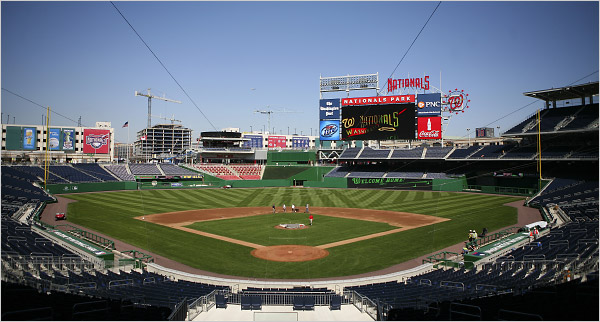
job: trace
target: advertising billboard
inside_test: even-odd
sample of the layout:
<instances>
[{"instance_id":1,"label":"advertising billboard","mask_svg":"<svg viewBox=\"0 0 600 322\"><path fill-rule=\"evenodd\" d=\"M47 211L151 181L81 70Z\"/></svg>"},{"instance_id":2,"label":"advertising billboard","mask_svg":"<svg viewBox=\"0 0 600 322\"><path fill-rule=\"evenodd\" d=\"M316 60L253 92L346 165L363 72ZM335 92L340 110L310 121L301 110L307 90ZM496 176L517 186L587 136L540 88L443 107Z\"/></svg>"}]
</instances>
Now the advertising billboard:
<instances>
[{"instance_id":1,"label":"advertising billboard","mask_svg":"<svg viewBox=\"0 0 600 322\"><path fill-rule=\"evenodd\" d=\"M442 139L442 134L441 127L442 121L441 117L418 117L417 128L418 129L417 134L417 139L421 139L425 140L430 139Z\"/></svg>"},{"instance_id":2,"label":"advertising billboard","mask_svg":"<svg viewBox=\"0 0 600 322\"><path fill-rule=\"evenodd\" d=\"M319 129L320 141L333 141L340 140L341 137L340 132L340 120L321 120L320 123Z\"/></svg>"},{"instance_id":3,"label":"advertising billboard","mask_svg":"<svg viewBox=\"0 0 600 322\"><path fill-rule=\"evenodd\" d=\"M56 128L50 128L48 134L48 144L49 150L54 150L52 151L60 150L60 144L61 130Z\"/></svg>"},{"instance_id":4,"label":"advertising billboard","mask_svg":"<svg viewBox=\"0 0 600 322\"><path fill-rule=\"evenodd\" d=\"M105 154L109 153L110 141L110 130L90 129L84 129L83 149L83 153L96 154Z\"/></svg>"},{"instance_id":5,"label":"advertising billboard","mask_svg":"<svg viewBox=\"0 0 600 322\"><path fill-rule=\"evenodd\" d=\"M417 116L421 117L422 116L441 116L441 93L432 93L430 94L417 94Z\"/></svg>"},{"instance_id":6,"label":"advertising billboard","mask_svg":"<svg viewBox=\"0 0 600 322\"><path fill-rule=\"evenodd\" d=\"M258 135L243 135L243 138L250 139L250 141L244 141L244 147L257 148L262 148L263 146L263 137Z\"/></svg>"},{"instance_id":7,"label":"advertising billboard","mask_svg":"<svg viewBox=\"0 0 600 322\"><path fill-rule=\"evenodd\" d=\"M319 116L320 120L330 119L334 119L339 120L340 118L340 99L339 98L335 99L321 99L319 102Z\"/></svg>"},{"instance_id":8,"label":"advertising billboard","mask_svg":"<svg viewBox=\"0 0 600 322\"><path fill-rule=\"evenodd\" d=\"M494 128L476 128L476 136L477 138L490 137L494 137Z\"/></svg>"},{"instance_id":9,"label":"advertising billboard","mask_svg":"<svg viewBox=\"0 0 600 322\"><path fill-rule=\"evenodd\" d=\"M63 140L62 141L62 150L69 151L73 151L75 147L74 148L75 138L75 129L62 129Z\"/></svg>"},{"instance_id":10,"label":"advertising billboard","mask_svg":"<svg viewBox=\"0 0 600 322\"><path fill-rule=\"evenodd\" d=\"M286 137L284 136L269 136L268 139L268 148L285 148L286 146Z\"/></svg>"},{"instance_id":11,"label":"advertising billboard","mask_svg":"<svg viewBox=\"0 0 600 322\"><path fill-rule=\"evenodd\" d=\"M415 139L415 104L392 104L372 106L346 106L342 108L341 135L343 140L384 140L411 139Z\"/></svg>"},{"instance_id":12,"label":"advertising billboard","mask_svg":"<svg viewBox=\"0 0 600 322\"><path fill-rule=\"evenodd\" d=\"M37 136L36 128L26 127L24 128L23 129L23 149L26 150L35 150L36 148Z\"/></svg>"},{"instance_id":13,"label":"advertising billboard","mask_svg":"<svg viewBox=\"0 0 600 322\"><path fill-rule=\"evenodd\" d=\"M292 148L301 149L309 148L309 144L310 140L308 137L292 137Z\"/></svg>"}]
</instances>

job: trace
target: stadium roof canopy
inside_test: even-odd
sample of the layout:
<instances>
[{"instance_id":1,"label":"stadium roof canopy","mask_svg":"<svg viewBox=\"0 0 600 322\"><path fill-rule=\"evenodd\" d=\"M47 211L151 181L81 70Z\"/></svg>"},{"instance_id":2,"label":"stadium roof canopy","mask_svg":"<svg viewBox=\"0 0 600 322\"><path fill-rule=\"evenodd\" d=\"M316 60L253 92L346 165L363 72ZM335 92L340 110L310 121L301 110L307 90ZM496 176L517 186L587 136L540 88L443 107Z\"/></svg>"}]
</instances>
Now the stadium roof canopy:
<instances>
[{"instance_id":1,"label":"stadium roof canopy","mask_svg":"<svg viewBox=\"0 0 600 322\"><path fill-rule=\"evenodd\" d=\"M591 82L591 83L569 86L559 88L528 92L522 93L526 96L543 100L547 102L581 98L586 97L591 97L599 94L599 82Z\"/></svg>"}]
</instances>

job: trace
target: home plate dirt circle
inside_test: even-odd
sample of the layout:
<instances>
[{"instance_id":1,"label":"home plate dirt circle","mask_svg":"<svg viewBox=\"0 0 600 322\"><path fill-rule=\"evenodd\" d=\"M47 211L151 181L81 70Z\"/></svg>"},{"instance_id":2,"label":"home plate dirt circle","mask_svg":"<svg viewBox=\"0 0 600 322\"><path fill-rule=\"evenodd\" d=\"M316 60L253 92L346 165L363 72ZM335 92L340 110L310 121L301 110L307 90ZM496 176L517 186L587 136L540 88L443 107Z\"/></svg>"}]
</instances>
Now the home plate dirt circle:
<instances>
[{"instance_id":1,"label":"home plate dirt circle","mask_svg":"<svg viewBox=\"0 0 600 322\"><path fill-rule=\"evenodd\" d=\"M251 251L252 256L259 258L272 261L285 262L299 262L315 260L328 256L329 252L327 250L311 246L297 245L277 245L275 246L270 246L258 248Z\"/></svg>"}]
</instances>

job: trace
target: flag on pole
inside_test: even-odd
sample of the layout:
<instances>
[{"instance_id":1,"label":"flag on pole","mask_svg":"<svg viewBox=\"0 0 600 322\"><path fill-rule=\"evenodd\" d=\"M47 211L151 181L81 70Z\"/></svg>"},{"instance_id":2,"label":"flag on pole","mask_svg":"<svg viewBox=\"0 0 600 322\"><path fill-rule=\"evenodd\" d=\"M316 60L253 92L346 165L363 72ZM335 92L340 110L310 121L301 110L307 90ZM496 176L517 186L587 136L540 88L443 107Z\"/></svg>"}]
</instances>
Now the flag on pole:
<instances>
[{"instance_id":1,"label":"flag on pole","mask_svg":"<svg viewBox=\"0 0 600 322\"><path fill-rule=\"evenodd\" d=\"M147 135L143 135L145 136L141 136L140 139L141 140L146 140L147 139Z\"/></svg>"},{"instance_id":2,"label":"flag on pole","mask_svg":"<svg viewBox=\"0 0 600 322\"><path fill-rule=\"evenodd\" d=\"M123 128L128 127L128 122L129 121L125 122L123 126L122 125Z\"/></svg>"}]
</instances>

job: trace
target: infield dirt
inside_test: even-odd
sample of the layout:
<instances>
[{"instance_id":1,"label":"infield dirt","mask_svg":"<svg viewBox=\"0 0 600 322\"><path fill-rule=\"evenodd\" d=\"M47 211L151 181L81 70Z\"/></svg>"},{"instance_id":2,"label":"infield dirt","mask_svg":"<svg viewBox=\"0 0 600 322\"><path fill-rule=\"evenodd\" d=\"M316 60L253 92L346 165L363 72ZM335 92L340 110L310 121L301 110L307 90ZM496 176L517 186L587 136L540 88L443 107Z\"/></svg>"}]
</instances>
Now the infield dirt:
<instances>
[{"instance_id":1,"label":"infield dirt","mask_svg":"<svg viewBox=\"0 0 600 322\"><path fill-rule=\"evenodd\" d=\"M201 235L253 248L252 255L261 259L284 262L296 262L313 260L325 257L330 253L325 249L378 237L445 221L449 219L426 215L380 210L348 208L320 207L312 207L311 211L316 214L328 216L386 223L400 228L387 231L316 246L290 245L265 246L223 236L213 234L185 227L195 222L209 221L260 215L269 215L274 216L278 214L272 214L272 208L258 207L246 207L242 208L227 208L194 210L164 213L135 217L135 219L142 220Z\"/></svg>"}]
</instances>

